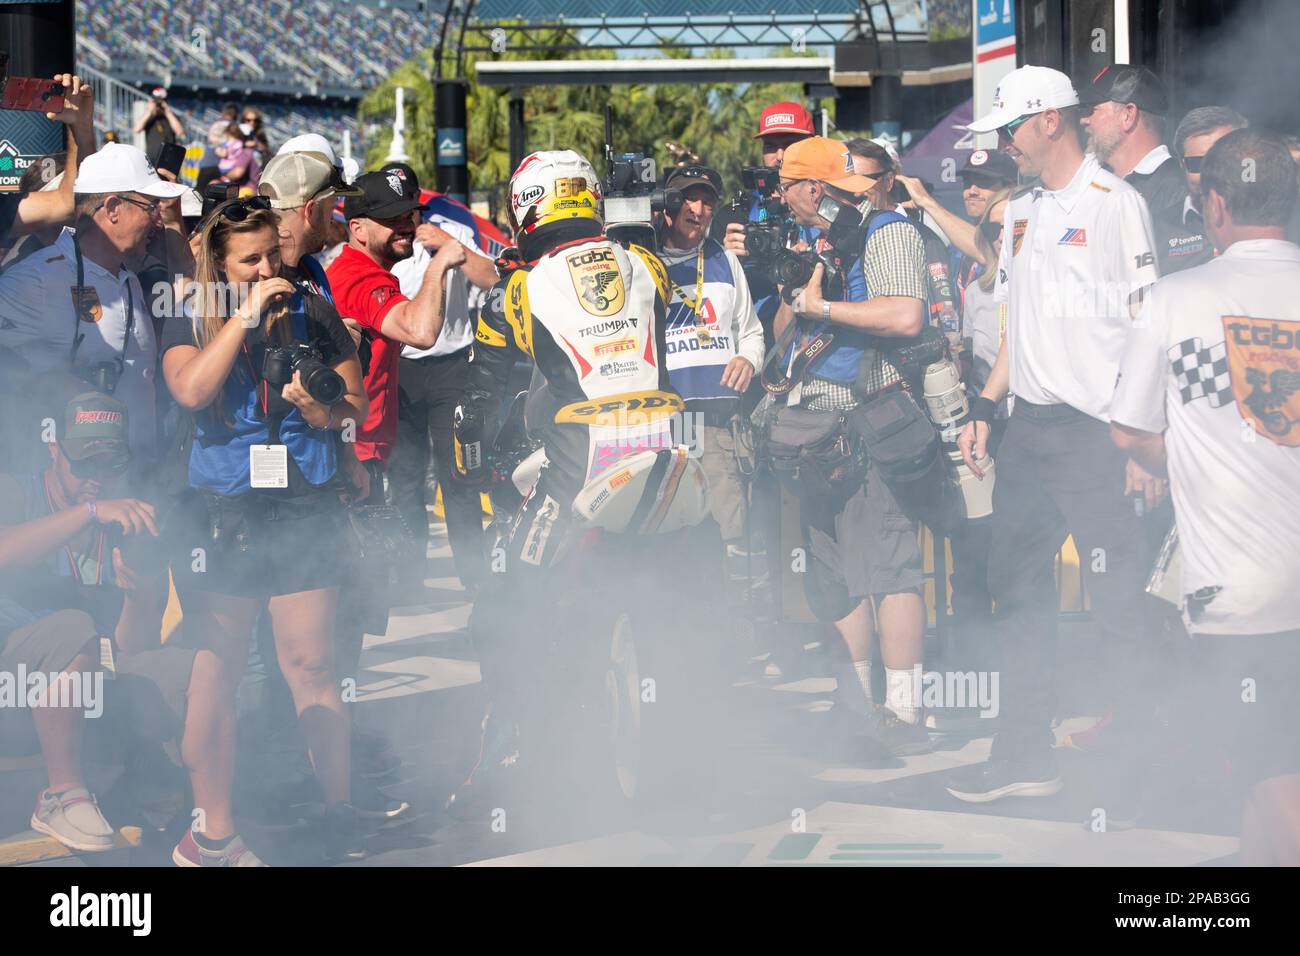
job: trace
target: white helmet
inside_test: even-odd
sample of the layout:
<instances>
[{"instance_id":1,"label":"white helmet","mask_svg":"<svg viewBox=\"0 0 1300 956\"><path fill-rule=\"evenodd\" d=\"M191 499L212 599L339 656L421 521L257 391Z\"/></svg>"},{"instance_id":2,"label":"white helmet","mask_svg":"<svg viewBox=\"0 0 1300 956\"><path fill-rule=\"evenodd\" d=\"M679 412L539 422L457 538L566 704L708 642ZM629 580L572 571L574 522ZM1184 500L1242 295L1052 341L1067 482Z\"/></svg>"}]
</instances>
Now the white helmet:
<instances>
[{"instance_id":1,"label":"white helmet","mask_svg":"<svg viewBox=\"0 0 1300 956\"><path fill-rule=\"evenodd\" d=\"M584 157L572 150L537 151L525 157L511 177L508 215L516 240L551 222L580 218L602 221L600 183L593 167Z\"/></svg>"}]
</instances>

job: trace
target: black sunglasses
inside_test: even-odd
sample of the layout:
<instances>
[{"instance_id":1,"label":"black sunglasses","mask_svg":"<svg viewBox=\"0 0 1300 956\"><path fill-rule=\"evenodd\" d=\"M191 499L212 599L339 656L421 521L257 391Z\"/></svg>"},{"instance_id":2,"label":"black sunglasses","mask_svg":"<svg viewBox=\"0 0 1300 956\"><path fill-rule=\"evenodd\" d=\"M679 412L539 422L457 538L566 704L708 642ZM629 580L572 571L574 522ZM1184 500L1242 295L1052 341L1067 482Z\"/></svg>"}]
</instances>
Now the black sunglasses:
<instances>
[{"instance_id":1,"label":"black sunglasses","mask_svg":"<svg viewBox=\"0 0 1300 956\"><path fill-rule=\"evenodd\" d=\"M1205 156L1201 155L1199 156L1185 156L1181 159L1187 171L1193 173L1200 173Z\"/></svg>"},{"instance_id":2,"label":"black sunglasses","mask_svg":"<svg viewBox=\"0 0 1300 956\"><path fill-rule=\"evenodd\" d=\"M231 200L216 209L217 217L236 223L245 221L253 211L272 209L270 201L267 197L256 196L242 199Z\"/></svg>"},{"instance_id":3,"label":"black sunglasses","mask_svg":"<svg viewBox=\"0 0 1300 956\"><path fill-rule=\"evenodd\" d=\"M1003 223L991 220L987 220L979 224L980 232L990 245L994 244L998 240L1002 233L1003 229Z\"/></svg>"},{"instance_id":4,"label":"black sunglasses","mask_svg":"<svg viewBox=\"0 0 1300 956\"><path fill-rule=\"evenodd\" d=\"M82 480L94 480L102 482L112 478L119 477L127 471L130 463L129 458L115 455L96 455L89 458L80 460L68 459L69 466L74 476Z\"/></svg>"}]
</instances>

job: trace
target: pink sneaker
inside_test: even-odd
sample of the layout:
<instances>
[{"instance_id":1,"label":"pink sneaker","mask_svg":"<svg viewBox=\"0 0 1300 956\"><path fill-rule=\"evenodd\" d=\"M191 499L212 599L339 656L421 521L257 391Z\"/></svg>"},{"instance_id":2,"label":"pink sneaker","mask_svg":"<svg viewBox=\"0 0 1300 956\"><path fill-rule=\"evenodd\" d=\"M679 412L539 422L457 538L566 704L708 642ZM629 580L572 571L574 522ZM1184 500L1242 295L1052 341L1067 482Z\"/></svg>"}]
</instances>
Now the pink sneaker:
<instances>
[{"instance_id":1,"label":"pink sneaker","mask_svg":"<svg viewBox=\"0 0 1300 956\"><path fill-rule=\"evenodd\" d=\"M187 830L173 852L172 857L174 863L179 867L266 867L265 863L250 850L238 835L233 838L223 851L213 851L201 848L194 839L192 830Z\"/></svg>"}]
</instances>

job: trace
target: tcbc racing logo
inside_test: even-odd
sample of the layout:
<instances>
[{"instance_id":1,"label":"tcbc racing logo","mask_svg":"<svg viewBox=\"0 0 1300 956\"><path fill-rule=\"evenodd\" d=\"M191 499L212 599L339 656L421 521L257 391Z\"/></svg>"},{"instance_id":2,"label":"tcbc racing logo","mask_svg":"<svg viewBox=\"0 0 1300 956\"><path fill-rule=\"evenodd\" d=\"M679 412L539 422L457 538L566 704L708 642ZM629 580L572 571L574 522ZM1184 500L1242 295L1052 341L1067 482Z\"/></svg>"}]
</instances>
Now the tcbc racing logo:
<instances>
[{"instance_id":1,"label":"tcbc racing logo","mask_svg":"<svg viewBox=\"0 0 1300 956\"><path fill-rule=\"evenodd\" d=\"M1242 416L1257 423L1256 430L1277 444L1292 447L1300 446L1300 322L1254 318L1242 316L1225 316L1223 320L1226 351L1233 395Z\"/></svg>"},{"instance_id":2,"label":"tcbc racing logo","mask_svg":"<svg viewBox=\"0 0 1300 956\"><path fill-rule=\"evenodd\" d=\"M613 250L609 248L593 248L570 255L565 258L573 285L582 306L588 313L601 317L613 315L621 310L626 300L623 279Z\"/></svg>"}]
</instances>

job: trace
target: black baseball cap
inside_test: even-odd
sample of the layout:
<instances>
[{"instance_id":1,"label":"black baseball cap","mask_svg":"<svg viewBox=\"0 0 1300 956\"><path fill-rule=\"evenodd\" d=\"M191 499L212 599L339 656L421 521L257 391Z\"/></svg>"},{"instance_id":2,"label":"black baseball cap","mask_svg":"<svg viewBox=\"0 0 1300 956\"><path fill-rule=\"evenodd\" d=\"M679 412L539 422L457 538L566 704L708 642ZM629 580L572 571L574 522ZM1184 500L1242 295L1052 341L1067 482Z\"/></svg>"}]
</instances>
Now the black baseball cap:
<instances>
[{"instance_id":1,"label":"black baseball cap","mask_svg":"<svg viewBox=\"0 0 1300 956\"><path fill-rule=\"evenodd\" d=\"M1168 111L1168 96L1164 85L1157 75L1146 67L1120 64L1105 67L1088 83L1078 84L1080 103L1086 106L1094 106L1103 102L1132 103L1142 110L1162 116Z\"/></svg>"},{"instance_id":2,"label":"black baseball cap","mask_svg":"<svg viewBox=\"0 0 1300 956\"><path fill-rule=\"evenodd\" d=\"M69 460L79 462L94 458L103 460L109 464L123 465L130 460L128 441L128 418L126 406L116 399L99 392L91 391L77 395L66 405L64 425L58 444Z\"/></svg>"},{"instance_id":3,"label":"black baseball cap","mask_svg":"<svg viewBox=\"0 0 1300 956\"><path fill-rule=\"evenodd\" d=\"M360 195L346 197L344 201L344 216L348 221L355 218L392 219L426 207L420 200L420 188L414 172L405 164L391 163L379 170L359 176L352 185L360 190Z\"/></svg>"},{"instance_id":4,"label":"black baseball cap","mask_svg":"<svg viewBox=\"0 0 1300 956\"><path fill-rule=\"evenodd\" d=\"M715 197L720 196L722 192L722 182L720 174L713 169L702 165L694 164L674 167L666 173L664 184L665 191L672 190L681 191L696 184L708 186L714 193Z\"/></svg>"},{"instance_id":5,"label":"black baseball cap","mask_svg":"<svg viewBox=\"0 0 1300 956\"><path fill-rule=\"evenodd\" d=\"M975 149L968 156L959 174L964 183L968 184L973 181L983 185L991 185L995 183L1016 184L1018 177L1018 169L1014 160L1001 150Z\"/></svg>"}]
</instances>

